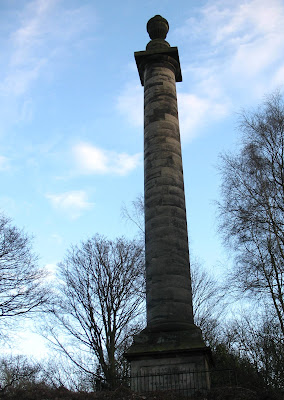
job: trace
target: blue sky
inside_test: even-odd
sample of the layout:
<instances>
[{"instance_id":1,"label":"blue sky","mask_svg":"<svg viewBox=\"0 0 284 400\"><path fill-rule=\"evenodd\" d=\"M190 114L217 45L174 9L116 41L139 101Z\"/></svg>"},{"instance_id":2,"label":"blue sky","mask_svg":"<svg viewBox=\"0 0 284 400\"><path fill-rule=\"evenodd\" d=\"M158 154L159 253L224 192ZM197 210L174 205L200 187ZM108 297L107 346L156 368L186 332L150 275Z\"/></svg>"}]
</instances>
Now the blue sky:
<instances>
[{"instance_id":1,"label":"blue sky","mask_svg":"<svg viewBox=\"0 0 284 400\"><path fill-rule=\"evenodd\" d=\"M218 199L220 180L216 167L219 152L234 150L239 137L237 130L237 114L241 109L255 106L262 101L265 94L284 86L284 4L282 0L213 1L193 0L126 1L54 0L0 0L0 172L1 176L0 209L18 225L34 236L34 248L40 257L40 264L53 271L71 243L75 244L98 232L112 238L122 235L133 236L134 230L120 218L122 203L129 204L143 189L143 95L133 55L134 51L144 50L149 39L146 29L148 19L159 13L169 21L170 29L167 39L172 46L178 46L184 82L177 84L191 256L201 258L208 269L217 274L228 261L216 229L216 208L213 202Z\"/></svg>"}]
</instances>

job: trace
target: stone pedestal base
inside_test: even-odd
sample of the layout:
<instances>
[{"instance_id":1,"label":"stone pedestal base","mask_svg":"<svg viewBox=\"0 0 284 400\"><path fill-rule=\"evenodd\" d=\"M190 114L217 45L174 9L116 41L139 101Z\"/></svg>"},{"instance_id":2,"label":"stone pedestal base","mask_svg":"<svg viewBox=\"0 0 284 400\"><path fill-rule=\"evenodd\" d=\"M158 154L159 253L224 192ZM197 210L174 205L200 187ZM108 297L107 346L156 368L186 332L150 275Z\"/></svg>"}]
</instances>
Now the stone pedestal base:
<instances>
[{"instance_id":1,"label":"stone pedestal base","mask_svg":"<svg viewBox=\"0 0 284 400\"><path fill-rule=\"evenodd\" d=\"M209 368L212 363L210 349L204 345L201 335L201 330L192 324L191 329L180 331L158 332L151 332L147 328L138 335L134 336L134 343L125 355L131 364L131 389L140 393L159 390L173 390L177 391L182 395L189 396L197 392L205 392L210 389L210 381Z\"/></svg>"}]
</instances>

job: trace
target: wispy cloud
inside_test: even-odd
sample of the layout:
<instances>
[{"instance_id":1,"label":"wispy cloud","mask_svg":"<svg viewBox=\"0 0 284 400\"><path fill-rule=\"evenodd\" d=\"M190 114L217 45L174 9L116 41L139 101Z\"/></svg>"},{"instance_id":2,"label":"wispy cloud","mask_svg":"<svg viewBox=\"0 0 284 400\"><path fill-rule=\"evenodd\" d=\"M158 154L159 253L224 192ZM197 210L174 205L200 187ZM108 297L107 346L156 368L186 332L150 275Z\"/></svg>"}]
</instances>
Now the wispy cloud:
<instances>
[{"instance_id":1,"label":"wispy cloud","mask_svg":"<svg viewBox=\"0 0 284 400\"><path fill-rule=\"evenodd\" d=\"M3 156L0 155L0 171L4 171L9 169L10 167L9 159L7 157Z\"/></svg>"},{"instance_id":2,"label":"wispy cloud","mask_svg":"<svg viewBox=\"0 0 284 400\"><path fill-rule=\"evenodd\" d=\"M136 83L128 83L126 87L122 91L117 100L117 107L121 114L127 118L131 124L135 126L139 126L143 125L143 89L140 84Z\"/></svg>"},{"instance_id":3,"label":"wispy cloud","mask_svg":"<svg viewBox=\"0 0 284 400\"><path fill-rule=\"evenodd\" d=\"M227 108L228 108L226 104L218 103L214 102L211 98L199 97L194 94L179 93L178 99L180 122L180 129L182 138L188 141L192 140L196 136L198 135L198 128L208 120L215 120L221 118L227 114Z\"/></svg>"},{"instance_id":4,"label":"wispy cloud","mask_svg":"<svg viewBox=\"0 0 284 400\"><path fill-rule=\"evenodd\" d=\"M25 111L23 114L23 108L25 108L26 96L28 96L31 89L42 75L44 71L48 71L48 77L50 78L56 68L56 60L63 57L70 51L75 49L78 42L80 42L82 33L87 31L95 19L93 8L86 5L75 7L71 5L68 7L58 0L35 0L26 2L23 8L19 12L14 14L14 18L19 19L12 24L18 26L17 30L10 32L6 42L7 50L6 59L7 61L5 65L2 64L2 79L0 82L0 105L3 103L2 111L4 108L3 116L7 124L11 124L26 117ZM30 118L30 112L27 117Z\"/></svg>"},{"instance_id":5,"label":"wispy cloud","mask_svg":"<svg viewBox=\"0 0 284 400\"><path fill-rule=\"evenodd\" d=\"M62 245L63 241L63 240L62 236L56 233L52 234L51 237L52 241L58 245Z\"/></svg>"},{"instance_id":6,"label":"wispy cloud","mask_svg":"<svg viewBox=\"0 0 284 400\"><path fill-rule=\"evenodd\" d=\"M62 193L54 194L47 194L46 197L51 203L54 208L64 213L70 217L70 218L75 219L81 216L83 212L92 208L95 204L88 200L88 196L86 192L81 190L76 191L70 191Z\"/></svg>"},{"instance_id":7,"label":"wispy cloud","mask_svg":"<svg viewBox=\"0 0 284 400\"><path fill-rule=\"evenodd\" d=\"M277 75L284 65L283 57L284 49L284 32L283 28L284 10L284 3L280 0L257 0L232 2L227 0L220 0L213 3L209 2L201 9L196 17L188 19L183 26L175 31L175 35L179 37L183 44L185 52L187 48L191 58L190 64L184 66L186 76L191 78L195 91L207 91L209 95L212 88L210 83L214 82L214 90L218 88L219 95L214 97L218 100L222 97L231 97L244 98L248 96L259 96L260 91L266 92L274 89Z\"/></svg>"},{"instance_id":8,"label":"wispy cloud","mask_svg":"<svg viewBox=\"0 0 284 400\"><path fill-rule=\"evenodd\" d=\"M283 85L284 71L284 32L283 28L284 10L284 3L279 0L257 0L232 2L227 0L221 0L213 3L209 1L204 7L200 8L196 17L188 19L183 26L174 32L176 39L181 45L182 53L182 65L184 80L183 92L179 97L180 104L181 134L190 139L198 135L204 124L216 121L237 110L248 102L258 101L264 94L275 89L279 85ZM190 87L189 91L184 90L184 86Z\"/></svg>"},{"instance_id":9,"label":"wispy cloud","mask_svg":"<svg viewBox=\"0 0 284 400\"><path fill-rule=\"evenodd\" d=\"M57 267L57 265L55 264L46 264L44 269L45 269L46 273L47 271L46 281L50 283L56 279Z\"/></svg>"},{"instance_id":10,"label":"wispy cloud","mask_svg":"<svg viewBox=\"0 0 284 400\"><path fill-rule=\"evenodd\" d=\"M125 175L130 172L138 166L141 162L142 157L141 153L137 153L133 155L130 155L126 153L120 153L113 151L108 151L94 146L87 143L79 143L73 147L73 153L77 166L81 173L88 174L110 174Z\"/></svg>"}]
</instances>

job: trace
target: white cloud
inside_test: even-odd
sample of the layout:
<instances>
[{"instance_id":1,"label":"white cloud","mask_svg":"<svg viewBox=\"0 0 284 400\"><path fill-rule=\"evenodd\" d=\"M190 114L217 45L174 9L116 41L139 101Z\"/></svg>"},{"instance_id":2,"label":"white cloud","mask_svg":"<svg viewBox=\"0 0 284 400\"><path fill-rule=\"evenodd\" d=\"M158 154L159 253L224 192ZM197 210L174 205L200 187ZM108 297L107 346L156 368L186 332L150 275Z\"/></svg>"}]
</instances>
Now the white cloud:
<instances>
[{"instance_id":1,"label":"white cloud","mask_svg":"<svg viewBox=\"0 0 284 400\"><path fill-rule=\"evenodd\" d=\"M143 89L141 85L137 83L132 83L134 84L129 84L124 88L117 101L117 107L120 112L129 120L129 122L135 126L143 126ZM139 80L139 78L136 79Z\"/></svg>"},{"instance_id":2,"label":"white cloud","mask_svg":"<svg viewBox=\"0 0 284 400\"><path fill-rule=\"evenodd\" d=\"M248 102L257 101L266 93L274 90L279 85L283 85L284 67L284 32L283 28L284 10L284 2L279 0L272 0L268 2L264 0L242 0L233 3L227 0L218 0L214 2L208 1L206 5L200 8L196 17L188 19L182 27L174 31L175 39L179 42L186 62L182 62L183 78L183 92L179 97L179 103L181 126L181 134L189 138L195 137L204 123L209 124L215 120L222 118L230 112L236 111ZM186 84L191 89L186 91Z\"/></svg>"},{"instance_id":3,"label":"white cloud","mask_svg":"<svg viewBox=\"0 0 284 400\"><path fill-rule=\"evenodd\" d=\"M224 1L216 2L213 6L211 5L204 10L204 15L206 19L212 23L211 26L213 31L215 23L215 36L213 36L215 42L223 43L229 40L231 44L238 43L245 43L252 42L259 37L265 37L274 33L281 33L281 26L283 22L283 3L278 0L271 0L269 3L265 0L253 0L249 1L240 1L234 5L230 4L230 7L227 6L228 2ZM216 28L216 22L218 22L217 29Z\"/></svg>"},{"instance_id":4,"label":"white cloud","mask_svg":"<svg viewBox=\"0 0 284 400\"><path fill-rule=\"evenodd\" d=\"M91 209L94 205L94 203L88 201L88 196L85 191L79 190L81 191L71 191L58 194L47 194L46 196L50 201L54 208L65 213L73 219L80 217L84 211Z\"/></svg>"},{"instance_id":5,"label":"white cloud","mask_svg":"<svg viewBox=\"0 0 284 400\"><path fill-rule=\"evenodd\" d=\"M73 152L74 156L77 166L82 173L91 174L110 174L125 175L130 172L138 166L141 162L141 153L137 153L133 155L130 155L126 153L119 153L112 151L108 151L94 146L87 143L80 143L73 147Z\"/></svg>"},{"instance_id":6,"label":"white cloud","mask_svg":"<svg viewBox=\"0 0 284 400\"><path fill-rule=\"evenodd\" d=\"M217 103L213 100L209 98L205 98L199 97L193 94L180 93L178 97L180 127L181 135L184 139L188 141L193 139L198 133L200 128L211 120L219 119L227 114L227 108L226 104Z\"/></svg>"},{"instance_id":7,"label":"white cloud","mask_svg":"<svg viewBox=\"0 0 284 400\"><path fill-rule=\"evenodd\" d=\"M207 65L210 70L218 75L221 82L228 81L231 77L230 86L236 86L244 80L252 86L254 82L263 77L262 73L267 73L268 68L272 68L271 74L275 73L275 62L283 65L284 39L283 21L284 17L284 2L279 0L260 0L240 1L233 3L227 0L220 0L213 3L209 2L200 10L200 14L195 18L189 19L182 28L176 30L176 34L189 41L189 46L195 45L194 62L201 60L203 65ZM268 80L267 84L271 83L272 76L268 74ZM249 81L253 78L253 82Z\"/></svg>"}]
</instances>

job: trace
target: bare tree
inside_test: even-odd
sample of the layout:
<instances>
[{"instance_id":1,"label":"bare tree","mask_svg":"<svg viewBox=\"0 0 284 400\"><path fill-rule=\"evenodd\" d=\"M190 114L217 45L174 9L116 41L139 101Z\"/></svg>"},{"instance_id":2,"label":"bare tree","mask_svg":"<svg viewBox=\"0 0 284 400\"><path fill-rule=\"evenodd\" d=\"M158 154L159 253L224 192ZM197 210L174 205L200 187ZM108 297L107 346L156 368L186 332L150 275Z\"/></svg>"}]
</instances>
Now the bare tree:
<instances>
[{"instance_id":1,"label":"bare tree","mask_svg":"<svg viewBox=\"0 0 284 400\"><path fill-rule=\"evenodd\" d=\"M101 374L111 386L118 375L121 367L122 354L132 335L137 330L137 319L143 310L144 298L144 250L136 241L119 238L114 241L108 240L101 236L97 235L78 246L72 247L68 252L65 259L59 266L61 283L57 303L52 314L56 321L49 333L53 334L48 338L59 348L78 366L86 372L97 376ZM62 332L71 340L71 347L62 337Z\"/></svg>"},{"instance_id":2,"label":"bare tree","mask_svg":"<svg viewBox=\"0 0 284 400\"><path fill-rule=\"evenodd\" d=\"M0 218L0 312L1 322L23 315L29 315L34 312L41 310L48 300L48 291L44 284L44 279L46 275L43 270L38 268L36 255L32 252L31 238L21 230L11 224L10 220L2 215Z\"/></svg>"},{"instance_id":3,"label":"bare tree","mask_svg":"<svg viewBox=\"0 0 284 400\"><path fill-rule=\"evenodd\" d=\"M27 357L19 355L15 356L8 356L0 358L0 397L4 396L7 392L20 387L26 389L30 385L38 382L40 378L39 378L41 369L38 363L31 362Z\"/></svg>"},{"instance_id":4,"label":"bare tree","mask_svg":"<svg viewBox=\"0 0 284 400\"><path fill-rule=\"evenodd\" d=\"M231 319L224 332L224 337L228 347L241 359L247 359L262 378L266 385L283 390L284 386L284 343L278 319L270 310L266 308L259 310L249 308L238 312L237 317Z\"/></svg>"},{"instance_id":5,"label":"bare tree","mask_svg":"<svg viewBox=\"0 0 284 400\"><path fill-rule=\"evenodd\" d=\"M278 318L282 333L284 335L284 192L284 102L282 93L276 92L266 98L263 104L256 110L249 112L243 111L240 117L240 129L243 133L242 142L238 154L224 154L221 158L222 190L222 200L219 205L220 215L220 229L224 236L225 242L233 249L235 256L235 262L234 269L230 277L230 288L236 288L243 293L270 301Z\"/></svg>"},{"instance_id":6,"label":"bare tree","mask_svg":"<svg viewBox=\"0 0 284 400\"><path fill-rule=\"evenodd\" d=\"M42 381L49 387L54 389L65 388L72 391L79 392L87 392L95 390L93 383L93 374L88 373L83 370L74 363L67 357L63 354L59 352L53 352L49 357L49 358L41 360L40 363Z\"/></svg>"},{"instance_id":7,"label":"bare tree","mask_svg":"<svg viewBox=\"0 0 284 400\"><path fill-rule=\"evenodd\" d=\"M225 299L225 294L223 286L203 267L199 261L195 259L191 264L191 279L193 302L193 311L195 324L201 328L205 340L213 349L219 341L222 329L220 329L220 325L223 320L227 306Z\"/></svg>"},{"instance_id":8,"label":"bare tree","mask_svg":"<svg viewBox=\"0 0 284 400\"><path fill-rule=\"evenodd\" d=\"M144 245L145 239L145 233L144 210L144 199L142 193L139 193L136 197L131 203L131 204L127 206L127 205L123 204L121 211L122 218L126 221L131 223L132 225L136 227L138 233L138 237L142 244Z\"/></svg>"}]
</instances>

